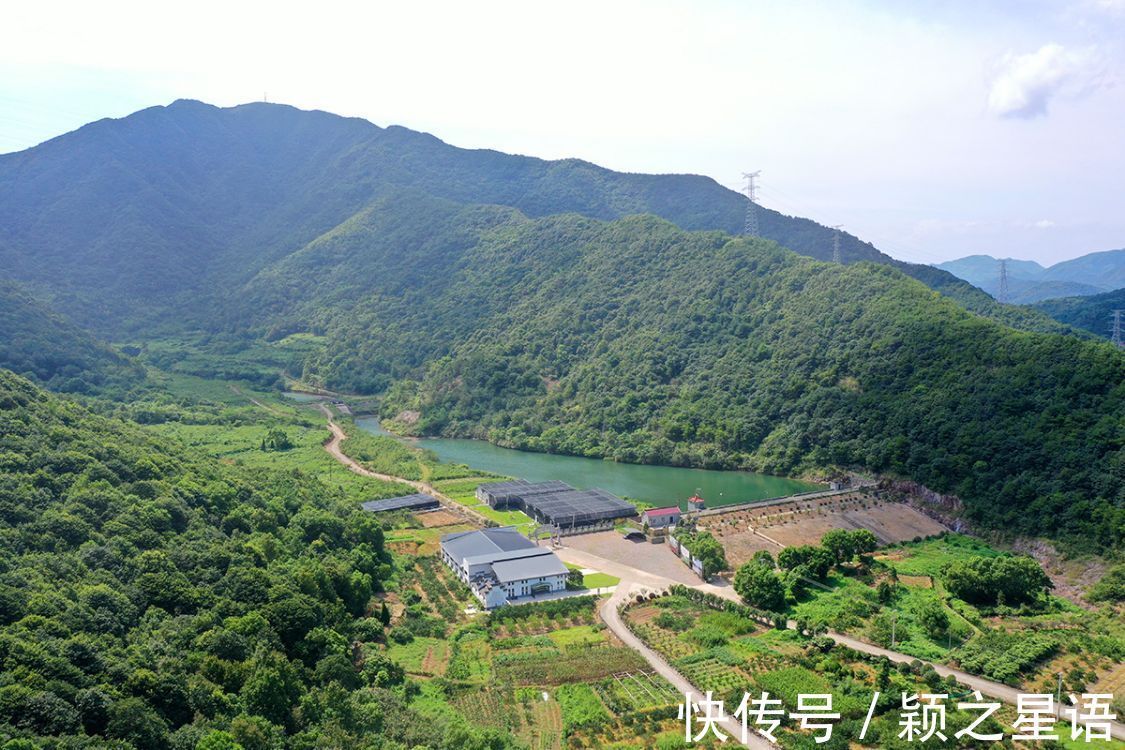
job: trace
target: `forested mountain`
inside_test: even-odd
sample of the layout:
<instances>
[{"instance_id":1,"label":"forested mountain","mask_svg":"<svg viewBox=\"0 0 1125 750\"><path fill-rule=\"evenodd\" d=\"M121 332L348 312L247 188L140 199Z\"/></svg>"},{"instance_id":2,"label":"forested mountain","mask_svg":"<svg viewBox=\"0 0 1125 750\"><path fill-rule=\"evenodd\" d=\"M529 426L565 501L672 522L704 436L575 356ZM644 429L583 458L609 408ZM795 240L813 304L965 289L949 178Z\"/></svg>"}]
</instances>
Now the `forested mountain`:
<instances>
[{"instance_id":1,"label":"forested mountain","mask_svg":"<svg viewBox=\"0 0 1125 750\"><path fill-rule=\"evenodd\" d=\"M49 310L11 282L0 279L0 367L20 373L54 390L88 394L111 391L120 392L141 382L145 372L137 363L95 340L92 336Z\"/></svg>"},{"instance_id":2,"label":"forested mountain","mask_svg":"<svg viewBox=\"0 0 1125 750\"><path fill-rule=\"evenodd\" d=\"M1114 250L1089 254L1070 260L1061 262L1046 268L1032 261L1007 259L1009 301L1018 304L1028 304L1059 297L1094 295L1125 287L1125 250ZM999 289L1000 260L986 255L975 255L936 265L995 296Z\"/></svg>"},{"instance_id":3,"label":"forested mountain","mask_svg":"<svg viewBox=\"0 0 1125 750\"><path fill-rule=\"evenodd\" d=\"M1111 336L1112 315L1114 310L1125 310L1125 288L1103 294L1043 300L1034 305L1035 308L1065 324L1088 331L1102 337Z\"/></svg>"},{"instance_id":4,"label":"forested mountain","mask_svg":"<svg viewBox=\"0 0 1125 750\"><path fill-rule=\"evenodd\" d=\"M301 473L243 469L207 461L128 422L97 416L8 372L0 370L0 738L36 740L4 747L131 748L150 750L209 747L273 748L287 735L286 747L473 748L504 748L506 742L460 721L417 717L401 698L402 670L371 645L383 638L383 623L365 609L391 571L381 528L355 501Z\"/></svg>"},{"instance_id":5,"label":"forested mountain","mask_svg":"<svg viewBox=\"0 0 1125 750\"><path fill-rule=\"evenodd\" d=\"M1121 427L1125 406L1125 358L1108 346L1052 335L1021 334L968 313L893 269L867 262L843 267L803 258L766 241L733 239L719 232L686 232L651 216L605 223L572 214L531 220L509 209L461 206L421 196L399 196L308 247L249 284L242 301L263 323L280 324L274 336L307 329L326 336L324 356L306 372L337 388L366 391L390 388L384 415L408 410L422 413L413 429L424 433L480 436L507 445L632 461L747 468L790 474L812 466L853 465L904 475L964 498L977 520L1024 531L1045 527L1090 534L1105 544L1120 543L1123 520L1113 501L1125 492L1125 447ZM415 235L403 216L430 230L425 244L403 243L396 232Z\"/></svg>"},{"instance_id":6,"label":"forested mountain","mask_svg":"<svg viewBox=\"0 0 1125 750\"><path fill-rule=\"evenodd\" d=\"M741 230L745 218L746 198L702 176L621 174L575 159L556 161L452 147L429 135L398 127L381 128L365 121L262 103L222 109L194 101L180 101L117 120L102 120L28 150L0 156L0 273L49 294L59 310L111 335L223 327L212 311L253 275L368 208L379 199L409 188L463 204L495 204L513 207L532 217L571 212L604 219L651 212L687 229ZM1030 329L1057 330L1048 318L997 306L984 294L941 270L898 262L846 232L841 235L844 261L869 260L894 265L973 309ZM831 258L833 229L763 208L759 210L762 235L802 254L823 259Z\"/></svg>"}]
</instances>

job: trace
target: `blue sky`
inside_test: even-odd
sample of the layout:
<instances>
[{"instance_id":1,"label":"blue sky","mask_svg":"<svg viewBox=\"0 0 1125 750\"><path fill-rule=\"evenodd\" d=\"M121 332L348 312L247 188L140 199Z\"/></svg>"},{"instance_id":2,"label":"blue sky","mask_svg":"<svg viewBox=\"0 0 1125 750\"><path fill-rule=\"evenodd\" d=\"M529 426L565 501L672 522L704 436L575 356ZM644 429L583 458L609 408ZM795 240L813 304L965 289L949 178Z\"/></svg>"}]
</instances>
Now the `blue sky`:
<instances>
[{"instance_id":1,"label":"blue sky","mask_svg":"<svg viewBox=\"0 0 1125 750\"><path fill-rule=\"evenodd\" d=\"M585 2L240 3L62 2L40 0L0 6L0 152L17 151L101 117L119 117L143 107L191 97L221 105L268 99L426 130L451 143L554 158L576 156L625 171L702 173L737 188L741 172L762 169L762 204L845 228L903 259L932 263L977 252L1034 259L1046 264L1097 250L1125 247L1125 0L1037 2L733 2Z\"/></svg>"}]
</instances>

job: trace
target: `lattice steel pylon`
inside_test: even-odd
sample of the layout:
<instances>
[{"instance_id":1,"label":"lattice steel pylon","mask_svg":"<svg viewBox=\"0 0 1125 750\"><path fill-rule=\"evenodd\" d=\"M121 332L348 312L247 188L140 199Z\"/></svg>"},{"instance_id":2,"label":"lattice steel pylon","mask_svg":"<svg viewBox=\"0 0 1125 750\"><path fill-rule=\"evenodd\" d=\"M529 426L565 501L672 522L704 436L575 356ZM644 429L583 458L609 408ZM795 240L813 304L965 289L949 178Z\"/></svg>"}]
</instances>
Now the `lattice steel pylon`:
<instances>
[{"instance_id":1,"label":"lattice steel pylon","mask_svg":"<svg viewBox=\"0 0 1125 750\"><path fill-rule=\"evenodd\" d=\"M744 189L744 193L748 199L744 229L743 234L747 236L760 236L759 229L757 209L757 193L758 187L757 180L761 174L761 170L750 173L743 173L743 177L747 183Z\"/></svg>"},{"instance_id":2,"label":"lattice steel pylon","mask_svg":"<svg viewBox=\"0 0 1125 750\"><path fill-rule=\"evenodd\" d=\"M1008 276L1007 267L1007 260L1000 260L999 277L999 285L998 289L997 300L1002 303L1007 303L1009 296Z\"/></svg>"},{"instance_id":3,"label":"lattice steel pylon","mask_svg":"<svg viewBox=\"0 0 1125 750\"><path fill-rule=\"evenodd\" d=\"M834 230L833 245L833 262L837 264L842 264L841 247L841 230L843 225L835 225L832 227Z\"/></svg>"},{"instance_id":4,"label":"lattice steel pylon","mask_svg":"<svg viewBox=\"0 0 1125 750\"><path fill-rule=\"evenodd\" d=\"M1122 319L1125 314L1125 310L1119 309L1112 310L1111 335L1111 341L1116 345L1120 347L1125 347L1125 339L1123 339L1122 324Z\"/></svg>"}]
</instances>

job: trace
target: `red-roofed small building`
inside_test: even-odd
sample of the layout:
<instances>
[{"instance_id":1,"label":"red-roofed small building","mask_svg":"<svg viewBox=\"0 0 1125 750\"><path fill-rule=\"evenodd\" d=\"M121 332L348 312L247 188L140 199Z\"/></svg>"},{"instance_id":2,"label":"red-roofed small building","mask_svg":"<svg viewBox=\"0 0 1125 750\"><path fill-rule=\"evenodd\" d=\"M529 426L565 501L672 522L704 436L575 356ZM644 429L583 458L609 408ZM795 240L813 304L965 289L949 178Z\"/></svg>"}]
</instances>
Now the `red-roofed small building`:
<instances>
[{"instance_id":1,"label":"red-roofed small building","mask_svg":"<svg viewBox=\"0 0 1125 750\"><path fill-rule=\"evenodd\" d=\"M642 512L642 521L649 528L662 528L670 526L674 526L679 523L682 513L679 507L671 507L650 509Z\"/></svg>"}]
</instances>

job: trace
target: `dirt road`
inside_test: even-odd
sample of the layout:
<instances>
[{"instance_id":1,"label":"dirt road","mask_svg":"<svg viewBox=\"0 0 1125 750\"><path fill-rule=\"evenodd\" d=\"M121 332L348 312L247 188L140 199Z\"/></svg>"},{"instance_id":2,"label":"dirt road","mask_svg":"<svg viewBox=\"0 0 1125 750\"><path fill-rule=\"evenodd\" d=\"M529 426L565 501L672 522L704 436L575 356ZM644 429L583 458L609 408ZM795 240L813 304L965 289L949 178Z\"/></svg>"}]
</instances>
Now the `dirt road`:
<instances>
[{"instance_id":1,"label":"dirt road","mask_svg":"<svg viewBox=\"0 0 1125 750\"><path fill-rule=\"evenodd\" d=\"M324 444L325 450L339 462L354 473L383 481L399 483L413 488L416 492L428 494L439 500L445 509L482 526L488 525L489 521L484 516L440 493L430 483L414 480L410 480L370 470L360 464L342 451L341 443L348 438L345 432L334 420L329 408L323 404L317 405L326 418L331 437Z\"/></svg>"}]
</instances>

